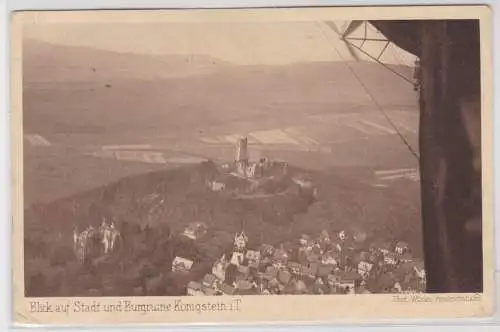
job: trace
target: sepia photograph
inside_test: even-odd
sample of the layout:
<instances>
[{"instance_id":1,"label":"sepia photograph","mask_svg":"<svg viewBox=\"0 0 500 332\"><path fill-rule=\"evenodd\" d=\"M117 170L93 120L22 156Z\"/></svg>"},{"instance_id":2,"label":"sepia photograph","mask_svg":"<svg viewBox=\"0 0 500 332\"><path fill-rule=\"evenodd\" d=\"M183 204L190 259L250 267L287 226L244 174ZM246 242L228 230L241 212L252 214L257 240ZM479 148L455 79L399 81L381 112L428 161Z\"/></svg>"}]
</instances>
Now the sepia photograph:
<instances>
[{"instance_id":1,"label":"sepia photograph","mask_svg":"<svg viewBox=\"0 0 500 332\"><path fill-rule=\"evenodd\" d=\"M193 296L302 295L339 297L357 294L483 294L485 269L483 229L485 169L482 130L485 87L482 75L480 19L378 19L376 15L366 21L339 15L276 20L110 20L72 19L62 11L44 20L44 13L26 15L18 34L20 73L19 83L21 167L21 220L13 219L22 229L22 280L16 280L25 298L185 297Z\"/></svg>"}]
</instances>

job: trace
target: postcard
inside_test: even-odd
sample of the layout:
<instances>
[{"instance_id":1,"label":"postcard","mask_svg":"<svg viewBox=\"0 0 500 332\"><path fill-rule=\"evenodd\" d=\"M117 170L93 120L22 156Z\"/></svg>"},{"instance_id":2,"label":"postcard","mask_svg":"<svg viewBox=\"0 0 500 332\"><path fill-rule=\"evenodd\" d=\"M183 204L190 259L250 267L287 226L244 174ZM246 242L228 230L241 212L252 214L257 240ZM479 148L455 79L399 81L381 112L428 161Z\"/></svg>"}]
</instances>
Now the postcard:
<instances>
[{"instance_id":1,"label":"postcard","mask_svg":"<svg viewBox=\"0 0 500 332\"><path fill-rule=\"evenodd\" d=\"M492 170L492 83L491 12L487 6L356 7L170 10L37 11L12 13L11 82L13 225L13 308L15 323L65 325L286 322L358 322L386 319L427 319L489 316L493 312L494 294Z\"/></svg>"}]
</instances>

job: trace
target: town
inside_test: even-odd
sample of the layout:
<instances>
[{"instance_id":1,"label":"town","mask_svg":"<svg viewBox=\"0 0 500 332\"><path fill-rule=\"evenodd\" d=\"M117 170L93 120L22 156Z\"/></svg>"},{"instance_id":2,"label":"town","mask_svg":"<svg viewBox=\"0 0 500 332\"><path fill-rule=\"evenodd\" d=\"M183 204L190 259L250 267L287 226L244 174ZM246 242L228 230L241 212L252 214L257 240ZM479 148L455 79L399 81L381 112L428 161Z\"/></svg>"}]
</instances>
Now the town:
<instances>
[{"instance_id":1,"label":"town","mask_svg":"<svg viewBox=\"0 0 500 332\"><path fill-rule=\"evenodd\" d=\"M400 241L392 243L366 243L367 233L342 230L335 234L330 234L325 229L319 234L304 234L299 238L283 244L277 248L264 244L257 248L249 248L247 236L243 230L235 235L233 251L223 255L213 265L212 271L201 280L188 282L187 295L228 295L323 294L393 293L417 293L424 292L426 279L422 260L412 257L411 251L407 243ZM232 176L251 180L253 185L249 186L254 193L260 182L256 179L274 178L276 173L269 177L267 171L272 164L265 160L250 165L248 158L247 138L242 138L238 142ZM202 223L192 223L182 234L194 241L207 232L207 227ZM302 190L307 190L313 199L317 193L310 181L297 177L292 180ZM173 271L188 271L194 263L181 257L175 257ZM212 190L221 191L226 189L225 183L213 181L209 183ZM287 174L287 164L283 163L281 169L282 174Z\"/></svg>"},{"instance_id":2,"label":"town","mask_svg":"<svg viewBox=\"0 0 500 332\"><path fill-rule=\"evenodd\" d=\"M171 273L185 276L185 295L193 296L204 295L266 295L289 294L355 294L378 293L420 293L425 291L426 278L423 260L413 256L409 244L403 241L374 241L373 237L361 230L342 229L336 232L324 229L316 233L304 233L299 237L273 245L251 241L243 226L234 236L231 250L224 248L222 256L208 264L212 269L199 280L189 280L191 270L200 265L200 260L182 256L174 247L175 256L172 261ZM260 200L264 197L269 201L283 196L298 197L313 202L319 191L304 173L291 174L288 163L261 159L257 162L251 162L248 157L248 143L246 137L242 137L237 144L234 162L218 166L221 171L205 178L204 182L209 192L216 196L220 195L245 200ZM122 235L112 222L110 226L104 221L100 228L90 227L79 234L75 233L74 238L75 251L81 264L91 261L93 265L116 252L115 245ZM200 248L199 242L211 236L209 226L202 221L189 223L178 236L182 241L173 245L182 248ZM91 257L92 238L101 242L97 257ZM204 266L213 256L205 255ZM319 229L315 226L309 229Z\"/></svg>"},{"instance_id":3,"label":"town","mask_svg":"<svg viewBox=\"0 0 500 332\"><path fill-rule=\"evenodd\" d=\"M332 237L324 231L315 238L305 234L290 247L275 248L264 244L258 248L247 248L248 239L244 232L235 235L233 251L230 256L224 255L213 264L212 272L206 275L202 280L188 282L187 295L195 296L204 295L266 295L289 294L354 294L377 293L424 293L426 278L422 261L412 257L410 250L405 242L373 244L368 245L362 241L363 235L357 234L348 235L343 231ZM186 273L192 262L183 265ZM177 272L182 270L175 266Z\"/></svg>"}]
</instances>

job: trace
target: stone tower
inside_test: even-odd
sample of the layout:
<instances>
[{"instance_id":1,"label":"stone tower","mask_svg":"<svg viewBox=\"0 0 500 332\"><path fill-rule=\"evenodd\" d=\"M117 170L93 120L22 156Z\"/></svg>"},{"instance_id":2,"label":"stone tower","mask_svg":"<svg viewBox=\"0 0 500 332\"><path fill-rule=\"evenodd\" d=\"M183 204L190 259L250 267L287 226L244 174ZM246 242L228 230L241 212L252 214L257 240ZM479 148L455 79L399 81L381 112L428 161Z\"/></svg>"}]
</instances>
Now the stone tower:
<instances>
[{"instance_id":1,"label":"stone tower","mask_svg":"<svg viewBox=\"0 0 500 332\"><path fill-rule=\"evenodd\" d=\"M237 142L235 158L235 162L237 166L238 173L241 175L245 176L246 174L246 170L248 166L248 141L247 137L241 137Z\"/></svg>"}]
</instances>

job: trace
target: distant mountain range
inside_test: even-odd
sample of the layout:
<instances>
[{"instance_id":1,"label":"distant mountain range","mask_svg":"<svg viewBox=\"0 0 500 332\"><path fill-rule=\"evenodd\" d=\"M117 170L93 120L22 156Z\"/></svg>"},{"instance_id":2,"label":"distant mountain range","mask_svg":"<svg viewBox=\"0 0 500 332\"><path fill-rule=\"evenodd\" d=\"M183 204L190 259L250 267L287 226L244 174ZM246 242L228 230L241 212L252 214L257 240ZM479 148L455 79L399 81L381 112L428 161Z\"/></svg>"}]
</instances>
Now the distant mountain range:
<instances>
[{"instance_id":1,"label":"distant mountain range","mask_svg":"<svg viewBox=\"0 0 500 332\"><path fill-rule=\"evenodd\" d=\"M23 61L24 79L30 82L60 82L83 81L96 81L122 79L142 79L146 80L188 76L192 75L212 73L218 67L230 65L206 55L173 55L163 56L123 53L78 46L68 46L53 44L32 39L26 39L23 44Z\"/></svg>"},{"instance_id":2,"label":"distant mountain range","mask_svg":"<svg viewBox=\"0 0 500 332\"><path fill-rule=\"evenodd\" d=\"M78 104L85 105L85 109L99 109L103 106L130 107L135 104L146 112L150 107L166 109L170 106L180 109L203 106L206 110L222 108L227 109L260 109L296 107L312 107L320 111L331 110L332 104L339 108L365 107L374 108L373 98L381 105L393 108L415 107L416 98L410 84L377 63L361 61L341 62L313 62L282 66L238 66L204 55L179 55L157 56L120 53L89 48L57 45L33 40L25 40L23 55L23 77L27 107L35 101L40 109L44 100L52 99L51 106L62 97L61 92L65 91L64 99L70 101L72 106L56 105L67 110L73 108ZM411 68L403 66L394 66L391 68L411 78ZM105 95L97 91L113 86ZM40 93L44 94L42 99L35 97ZM34 92L40 88L43 92ZM60 97L49 97L54 94Z\"/></svg>"},{"instance_id":3,"label":"distant mountain range","mask_svg":"<svg viewBox=\"0 0 500 332\"><path fill-rule=\"evenodd\" d=\"M330 71L341 71L334 76L345 83L345 77L348 73L344 62L318 62L298 63L290 66L250 65L234 65L208 55L200 54L184 54L156 55L123 53L80 46L72 46L53 44L32 39L26 39L23 44L23 70L25 82L76 82L125 79L136 79L149 80L188 77L188 76L218 73L236 75L238 80L243 78L238 76L243 73L257 75L265 74L281 81L293 78L298 75L305 79L317 79L319 73L324 75ZM366 61L349 61L350 66L357 70L366 71L366 67L373 67L369 74L381 73L385 76L396 76L378 64ZM412 68L402 65L391 65L390 68L407 77L411 78Z\"/></svg>"}]
</instances>

